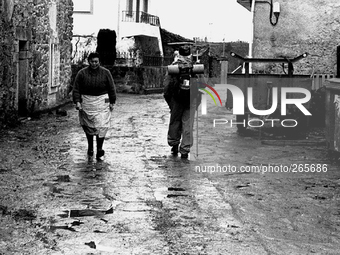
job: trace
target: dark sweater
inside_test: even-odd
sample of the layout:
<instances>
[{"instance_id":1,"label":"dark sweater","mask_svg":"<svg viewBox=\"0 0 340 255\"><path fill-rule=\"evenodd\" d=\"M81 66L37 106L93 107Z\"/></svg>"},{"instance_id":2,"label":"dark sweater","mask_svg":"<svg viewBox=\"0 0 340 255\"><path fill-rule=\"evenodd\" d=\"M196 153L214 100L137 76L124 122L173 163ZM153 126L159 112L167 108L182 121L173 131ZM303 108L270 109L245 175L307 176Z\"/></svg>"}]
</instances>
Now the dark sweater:
<instances>
[{"instance_id":1,"label":"dark sweater","mask_svg":"<svg viewBox=\"0 0 340 255\"><path fill-rule=\"evenodd\" d=\"M80 70L76 76L73 89L73 103L81 102L81 95L99 96L104 94L108 94L110 103L114 104L116 100L116 91L115 86L112 75L109 70L100 66L96 69L91 69L90 67L86 67Z\"/></svg>"}]
</instances>

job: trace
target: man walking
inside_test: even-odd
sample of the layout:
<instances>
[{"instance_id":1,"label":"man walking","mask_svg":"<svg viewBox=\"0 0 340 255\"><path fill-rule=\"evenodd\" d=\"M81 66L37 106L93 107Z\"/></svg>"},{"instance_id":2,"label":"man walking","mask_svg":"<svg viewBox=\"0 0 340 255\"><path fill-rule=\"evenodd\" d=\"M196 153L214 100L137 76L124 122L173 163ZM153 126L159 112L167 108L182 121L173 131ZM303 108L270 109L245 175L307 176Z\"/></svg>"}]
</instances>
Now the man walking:
<instances>
[{"instance_id":1,"label":"man walking","mask_svg":"<svg viewBox=\"0 0 340 255\"><path fill-rule=\"evenodd\" d=\"M180 152L182 158L187 159L190 152L190 149L193 144L193 125L195 112L200 101L197 86L197 84L192 84L193 71L193 57L191 53L191 47L192 43L188 42L181 42L171 44L179 49L172 64L175 69L178 68L178 72L175 74L170 74L169 71L166 77L164 87L164 97L170 109L171 113L167 139L169 144L172 148L171 153L176 156Z\"/></svg>"}]
</instances>

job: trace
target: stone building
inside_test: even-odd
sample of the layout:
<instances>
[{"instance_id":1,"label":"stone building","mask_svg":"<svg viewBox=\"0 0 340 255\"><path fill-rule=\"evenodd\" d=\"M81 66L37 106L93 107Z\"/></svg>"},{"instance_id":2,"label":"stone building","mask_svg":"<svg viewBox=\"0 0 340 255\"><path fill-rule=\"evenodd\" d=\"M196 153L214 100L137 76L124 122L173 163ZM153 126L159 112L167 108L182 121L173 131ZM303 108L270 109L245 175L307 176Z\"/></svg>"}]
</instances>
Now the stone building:
<instances>
[{"instance_id":1,"label":"stone building","mask_svg":"<svg viewBox=\"0 0 340 255\"><path fill-rule=\"evenodd\" d=\"M294 74L335 74L336 68L336 54L337 46L340 45L340 15L340 0L273 0L263 1L255 0L237 0L237 2L253 13L253 39L252 54L254 58L279 58L286 57L290 58L299 56L305 52L309 53L308 57L298 62L294 63ZM253 72L282 72L282 67L277 64L253 64ZM280 11L277 19L274 11Z\"/></svg>"},{"instance_id":2,"label":"stone building","mask_svg":"<svg viewBox=\"0 0 340 255\"><path fill-rule=\"evenodd\" d=\"M72 21L73 5L72 0L0 0L0 113L0 123L3 122L15 121L19 116L25 116L33 112L50 108L62 103L68 96L71 74L71 64L70 59L72 48Z\"/></svg>"}]
</instances>

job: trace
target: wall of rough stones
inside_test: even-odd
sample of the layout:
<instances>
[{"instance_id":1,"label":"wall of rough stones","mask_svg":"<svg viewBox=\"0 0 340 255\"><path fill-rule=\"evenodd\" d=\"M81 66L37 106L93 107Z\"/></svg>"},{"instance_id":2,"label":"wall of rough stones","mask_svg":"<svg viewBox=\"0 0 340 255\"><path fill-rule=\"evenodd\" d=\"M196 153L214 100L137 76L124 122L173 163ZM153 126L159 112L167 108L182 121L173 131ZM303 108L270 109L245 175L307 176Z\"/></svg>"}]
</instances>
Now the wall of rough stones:
<instances>
[{"instance_id":1,"label":"wall of rough stones","mask_svg":"<svg viewBox=\"0 0 340 255\"><path fill-rule=\"evenodd\" d=\"M253 57L265 58L295 57L306 52L310 54L308 57L294 64L294 74L313 74L311 73L321 74L328 73L335 74L336 66L336 48L340 43L340 15L340 0L274 0L280 3L281 10L278 22L276 26L272 26L269 21L270 5L261 1L262 3L257 2L255 6ZM254 71L268 73L282 73L282 67L276 64L254 64ZM275 21L275 16L272 20Z\"/></svg>"},{"instance_id":2,"label":"wall of rough stones","mask_svg":"<svg viewBox=\"0 0 340 255\"><path fill-rule=\"evenodd\" d=\"M0 3L0 39L1 46L0 53L0 118L4 118L4 108L6 108L10 111L15 109L15 105L16 91L11 84L12 84L12 73L13 71L10 67L12 63L12 58L11 54L12 50L12 46L14 42L14 39L12 35L13 31L12 31L10 22L8 22L9 17L13 10L10 6L6 1L2 0Z\"/></svg>"},{"instance_id":3,"label":"wall of rough stones","mask_svg":"<svg viewBox=\"0 0 340 255\"><path fill-rule=\"evenodd\" d=\"M63 102L68 96L71 74L71 59L72 19L73 5L72 0L0 0L0 72L0 122L7 122L17 119L19 113L23 114L27 114L55 106ZM24 93L20 87L23 78L27 85ZM24 110L20 100L23 96L25 99ZM21 64L26 62L23 69ZM21 72L25 72L24 76Z\"/></svg>"},{"instance_id":4,"label":"wall of rough stones","mask_svg":"<svg viewBox=\"0 0 340 255\"><path fill-rule=\"evenodd\" d=\"M161 56L161 53L159 48L158 39L154 37L147 37L135 36L135 46L136 48L141 50L142 54L147 55Z\"/></svg>"}]
</instances>

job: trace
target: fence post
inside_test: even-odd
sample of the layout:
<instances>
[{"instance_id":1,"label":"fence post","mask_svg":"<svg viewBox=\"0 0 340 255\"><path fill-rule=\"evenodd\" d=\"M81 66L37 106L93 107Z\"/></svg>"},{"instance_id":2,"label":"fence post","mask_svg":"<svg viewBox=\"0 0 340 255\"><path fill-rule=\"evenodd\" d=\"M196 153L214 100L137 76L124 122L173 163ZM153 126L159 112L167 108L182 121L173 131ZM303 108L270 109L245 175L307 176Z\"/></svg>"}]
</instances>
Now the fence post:
<instances>
[{"instance_id":1,"label":"fence post","mask_svg":"<svg viewBox=\"0 0 340 255\"><path fill-rule=\"evenodd\" d=\"M228 67L228 61L224 60L222 60L221 63L221 84L227 84ZM226 95L226 99L225 106L227 103L227 92Z\"/></svg>"},{"instance_id":2,"label":"fence post","mask_svg":"<svg viewBox=\"0 0 340 255\"><path fill-rule=\"evenodd\" d=\"M223 60L222 62L221 60L221 84L227 84L227 80L228 66L228 61Z\"/></svg>"}]
</instances>

